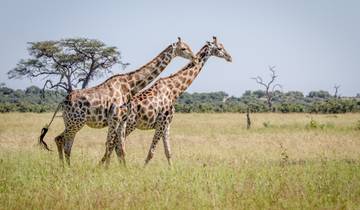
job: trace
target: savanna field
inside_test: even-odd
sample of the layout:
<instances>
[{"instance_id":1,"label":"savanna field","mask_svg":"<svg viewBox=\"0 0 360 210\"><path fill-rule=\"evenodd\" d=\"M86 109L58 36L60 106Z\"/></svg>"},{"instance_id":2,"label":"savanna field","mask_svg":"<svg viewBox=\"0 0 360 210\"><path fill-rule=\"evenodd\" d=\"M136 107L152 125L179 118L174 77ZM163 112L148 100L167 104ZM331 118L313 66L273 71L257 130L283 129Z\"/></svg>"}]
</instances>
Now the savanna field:
<instances>
[{"instance_id":1,"label":"savanna field","mask_svg":"<svg viewBox=\"0 0 360 210\"><path fill-rule=\"evenodd\" d=\"M164 153L162 142L159 142L155 156L145 169L143 163L152 139L153 131L135 131L129 137L127 143L127 168L119 165L114 152L109 169L98 167L98 163L104 152L107 129L92 129L85 127L76 137L72 152L72 166L63 168L59 163L56 148L53 138L63 130L63 122L61 118L56 118L45 139L54 152L48 152L37 147L37 139L41 129L49 120L53 114L11 113L0 115L0 209L360 209L360 114L317 115L305 114L252 114L252 128L247 131L245 114L175 114L170 134L173 157L173 167L169 169Z\"/></svg>"}]
</instances>

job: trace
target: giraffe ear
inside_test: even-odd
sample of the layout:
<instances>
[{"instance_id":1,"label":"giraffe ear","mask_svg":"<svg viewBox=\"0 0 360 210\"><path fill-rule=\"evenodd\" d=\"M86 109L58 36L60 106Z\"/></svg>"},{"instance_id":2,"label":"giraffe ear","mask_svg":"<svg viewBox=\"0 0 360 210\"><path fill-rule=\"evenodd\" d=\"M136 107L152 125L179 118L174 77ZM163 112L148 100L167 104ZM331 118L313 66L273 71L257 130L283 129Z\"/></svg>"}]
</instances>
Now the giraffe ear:
<instances>
[{"instance_id":1,"label":"giraffe ear","mask_svg":"<svg viewBox=\"0 0 360 210\"><path fill-rule=\"evenodd\" d=\"M181 37L177 37L179 44L181 41Z\"/></svg>"}]
</instances>

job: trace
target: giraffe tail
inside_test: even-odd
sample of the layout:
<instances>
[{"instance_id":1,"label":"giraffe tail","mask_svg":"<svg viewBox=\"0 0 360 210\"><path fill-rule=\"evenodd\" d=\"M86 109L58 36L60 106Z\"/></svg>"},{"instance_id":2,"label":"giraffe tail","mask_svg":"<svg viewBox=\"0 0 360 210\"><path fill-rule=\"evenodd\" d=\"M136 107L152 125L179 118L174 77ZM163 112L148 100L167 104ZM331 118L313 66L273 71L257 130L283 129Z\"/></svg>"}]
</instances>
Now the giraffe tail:
<instances>
[{"instance_id":1,"label":"giraffe tail","mask_svg":"<svg viewBox=\"0 0 360 210\"><path fill-rule=\"evenodd\" d=\"M39 138L39 145L40 145L45 149L49 151L53 151L50 149L49 148L46 142L43 140L45 136L48 131L48 125L47 125L43 127L41 131L41 134Z\"/></svg>"},{"instance_id":2,"label":"giraffe tail","mask_svg":"<svg viewBox=\"0 0 360 210\"><path fill-rule=\"evenodd\" d=\"M44 138L49 129L50 126L54 119L62 104L62 101L58 106L55 112L54 113L52 118L49 124L47 124L42 128L40 137L39 138L39 145L43 148L49 151L53 151L50 149L49 148L47 144L44 140Z\"/></svg>"}]
</instances>

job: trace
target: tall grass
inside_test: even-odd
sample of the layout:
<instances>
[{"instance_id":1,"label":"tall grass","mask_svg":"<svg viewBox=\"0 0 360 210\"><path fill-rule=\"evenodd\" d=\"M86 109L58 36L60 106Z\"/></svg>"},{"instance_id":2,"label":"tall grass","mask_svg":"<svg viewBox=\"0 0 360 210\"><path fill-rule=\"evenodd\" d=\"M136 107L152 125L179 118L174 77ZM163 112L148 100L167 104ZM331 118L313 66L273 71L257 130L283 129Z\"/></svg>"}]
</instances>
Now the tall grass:
<instances>
[{"instance_id":1,"label":"tall grass","mask_svg":"<svg viewBox=\"0 0 360 210\"><path fill-rule=\"evenodd\" d=\"M51 114L0 114L0 209L231 209L360 209L360 132L357 127L360 114L332 115L276 114L259 114L253 115L252 129L247 130L245 114L180 114L175 116L170 136L172 145L174 166L169 168L163 153L162 144L159 143L155 157L145 169L143 163L153 135L153 131L137 131L129 137L127 145L127 168L121 167L113 156L109 170L96 166L104 151L106 129L99 130L86 128L79 133L73 147L72 166L63 168L59 164L56 152L49 153L38 148L35 144L41 128L47 121ZM46 141L55 149L53 139L63 128L61 119L56 119L54 127L50 128ZM307 128L312 119L324 127ZM270 125L265 128L264 121Z\"/></svg>"}]
</instances>

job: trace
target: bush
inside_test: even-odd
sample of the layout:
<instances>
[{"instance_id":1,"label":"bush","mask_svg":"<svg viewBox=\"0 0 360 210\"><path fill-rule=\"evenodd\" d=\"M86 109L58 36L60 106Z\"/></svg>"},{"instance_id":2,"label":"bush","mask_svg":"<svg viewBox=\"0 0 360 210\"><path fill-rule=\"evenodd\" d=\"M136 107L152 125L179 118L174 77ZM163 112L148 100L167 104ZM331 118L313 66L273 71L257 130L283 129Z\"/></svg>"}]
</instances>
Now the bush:
<instances>
[{"instance_id":1,"label":"bush","mask_svg":"<svg viewBox=\"0 0 360 210\"><path fill-rule=\"evenodd\" d=\"M263 126L266 128L270 127L271 125L269 121L265 121L267 122L263 122Z\"/></svg>"},{"instance_id":2,"label":"bush","mask_svg":"<svg viewBox=\"0 0 360 210\"><path fill-rule=\"evenodd\" d=\"M358 120L355 125L355 130L360 130L360 120Z\"/></svg>"},{"instance_id":3,"label":"bush","mask_svg":"<svg viewBox=\"0 0 360 210\"><path fill-rule=\"evenodd\" d=\"M267 112L271 111L284 113L299 112L322 113L335 113L360 112L360 98L345 99L341 98L333 98L325 91L313 91L306 98L300 91L291 91L284 93L277 91L274 93L273 108L269 111L263 90L258 90L252 91L248 90L240 97L230 97L225 92L199 93L183 93L176 102L175 107L176 112L188 113L195 112L203 113L222 112L236 112L245 113L249 108L252 113ZM42 93L41 89L35 86L31 86L24 90L15 90L0 85L0 112L47 112L55 110L59 102L61 102L67 93L63 91L46 90L44 94L46 98L42 98Z\"/></svg>"},{"instance_id":4,"label":"bush","mask_svg":"<svg viewBox=\"0 0 360 210\"><path fill-rule=\"evenodd\" d=\"M306 128L309 129L316 129L318 128L323 129L327 126L325 124L321 124L312 118L311 118L310 122L306 125Z\"/></svg>"}]
</instances>

